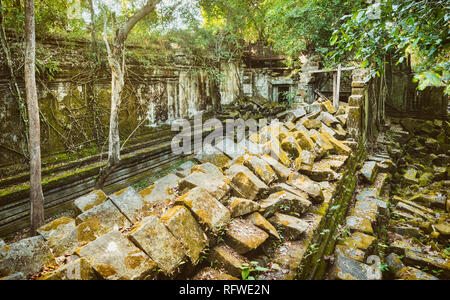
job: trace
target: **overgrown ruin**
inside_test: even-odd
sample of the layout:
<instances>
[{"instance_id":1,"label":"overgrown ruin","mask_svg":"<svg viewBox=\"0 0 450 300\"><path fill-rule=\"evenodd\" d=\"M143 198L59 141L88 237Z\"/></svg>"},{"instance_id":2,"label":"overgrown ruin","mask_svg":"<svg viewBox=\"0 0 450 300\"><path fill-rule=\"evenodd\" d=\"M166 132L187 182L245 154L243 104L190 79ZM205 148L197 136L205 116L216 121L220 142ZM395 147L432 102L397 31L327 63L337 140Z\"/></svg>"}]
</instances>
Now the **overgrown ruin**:
<instances>
[{"instance_id":1,"label":"overgrown ruin","mask_svg":"<svg viewBox=\"0 0 450 300\"><path fill-rule=\"evenodd\" d=\"M301 68L286 64L287 58L262 42L248 43L241 56L216 63L215 68L191 61L179 45L171 44L164 49L163 59L154 59L148 47L136 45L127 47L127 74L119 117L121 161L106 179L103 190L95 189L96 180L107 163L107 137L111 92L111 73L103 67L90 68L91 61L86 52L92 45L88 40L55 38L37 41L55 62L55 70L46 70L47 80L40 79L39 98L43 163L42 169L46 224L38 230L39 235L30 238L30 176L27 152L26 123L11 91L7 64L0 64L0 251L0 280L142 280L165 279L198 280L389 280L450 280L450 130L448 96L442 87L431 86L422 90L412 81L411 62L386 62L383 74L372 76L373 70L354 63L348 68L325 69L318 53L300 56ZM246 130L242 134L224 135L209 145L202 142L215 130L196 122L214 119L224 128L237 120L251 123L266 122L254 132ZM200 152L178 154L173 151L174 138L181 135L190 141L194 149L202 137ZM172 127L184 122L192 126L192 132L176 132ZM12 48L20 47L20 40L12 40Z\"/></svg>"}]
</instances>

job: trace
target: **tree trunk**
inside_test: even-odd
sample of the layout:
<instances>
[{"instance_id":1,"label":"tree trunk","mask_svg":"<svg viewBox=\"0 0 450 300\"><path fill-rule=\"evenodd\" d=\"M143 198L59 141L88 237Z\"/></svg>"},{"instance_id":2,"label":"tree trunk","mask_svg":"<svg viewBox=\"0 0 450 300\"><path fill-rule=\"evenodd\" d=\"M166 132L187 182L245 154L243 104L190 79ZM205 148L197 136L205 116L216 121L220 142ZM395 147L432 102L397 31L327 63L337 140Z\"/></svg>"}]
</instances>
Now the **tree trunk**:
<instances>
[{"instance_id":1,"label":"tree trunk","mask_svg":"<svg viewBox=\"0 0 450 300\"><path fill-rule=\"evenodd\" d=\"M93 0L89 0L89 5L91 24L92 28L91 31L91 35L93 48L95 55L96 60L98 61L99 57L97 41L96 33L95 18L95 14Z\"/></svg>"},{"instance_id":2,"label":"tree trunk","mask_svg":"<svg viewBox=\"0 0 450 300\"><path fill-rule=\"evenodd\" d=\"M120 149L119 120L119 112L123 88L125 83L124 79L125 67L125 43L129 33L139 21L152 12L161 1L162 0L148 0L144 7L134 15L120 28L116 31L116 35L111 50L106 35L106 19L105 22L105 27L104 38L108 54L108 61L110 66L112 78L110 127L109 130L109 141L108 160L107 165L103 168L98 177L96 183L96 189L103 189L106 179L117 167L120 161Z\"/></svg>"},{"instance_id":3,"label":"tree trunk","mask_svg":"<svg viewBox=\"0 0 450 300\"><path fill-rule=\"evenodd\" d=\"M25 41L26 45L25 62L25 83L27 100L29 123L29 142L30 164L30 190L31 212L31 224L32 234L36 236L36 230L44 224L44 201L41 180L41 162L40 139L40 126L39 111L37 95L35 73L35 56L36 52L35 45L35 13L34 0L25 0L25 25L26 37Z\"/></svg>"}]
</instances>

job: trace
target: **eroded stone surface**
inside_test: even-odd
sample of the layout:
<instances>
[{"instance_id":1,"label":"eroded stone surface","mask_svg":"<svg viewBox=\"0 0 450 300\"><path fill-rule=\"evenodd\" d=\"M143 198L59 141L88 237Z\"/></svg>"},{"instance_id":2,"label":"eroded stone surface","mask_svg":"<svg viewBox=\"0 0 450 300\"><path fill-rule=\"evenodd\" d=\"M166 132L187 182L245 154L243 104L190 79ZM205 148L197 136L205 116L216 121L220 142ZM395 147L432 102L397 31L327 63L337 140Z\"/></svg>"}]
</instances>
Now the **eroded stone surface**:
<instances>
[{"instance_id":1,"label":"eroded stone surface","mask_svg":"<svg viewBox=\"0 0 450 300\"><path fill-rule=\"evenodd\" d=\"M250 214L254 212L259 211L260 207L260 206L257 202L245 199L238 198L234 197L232 197L229 201L229 208L231 212L233 218Z\"/></svg>"},{"instance_id":2,"label":"eroded stone surface","mask_svg":"<svg viewBox=\"0 0 450 300\"><path fill-rule=\"evenodd\" d=\"M75 228L75 219L67 217L64 217L57 219L43 226L36 231L40 234L40 235L44 237L45 240L49 240L52 237L60 236L70 231L74 228Z\"/></svg>"},{"instance_id":3,"label":"eroded stone surface","mask_svg":"<svg viewBox=\"0 0 450 300\"><path fill-rule=\"evenodd\" d=\"M216 232L225 226L231 218L231 214L229 210L222 204L217 200L210 195L206 190L197 187L191 190L179 198L176 203L187 206L193 213L197 217L200 222L206 224L211 230Z\"/></svg>"},{"instance_id":4,"label":"eroded stone surface","mask_svg":"<svg viewBox=\"0 0 450 300\"><path fill-rule=\"evenodd\" d=\"M179 184L179 189L182 194L196 187L202 188L210 193L216 199L220 200L230 191L230 187L228 183L223 180L219 179L215 176L212 176L209 174L201 172L196 172L181 180Z\"/></svg>"},{"instance_id":5,"label":"eroded stone surface","mask_svg":"<svg viewBox=\"0 0 450 300\"><path fill-rule=\"evenodd\" d=\"M282 234L286 239L290 240L294 240L298 239L301 235L307 231L309 227L308 223L298 218L284 214L276 213L269 221L277 227L281 228Z\"/></svg>"},{"instance_id":6,"label":"eroded stone surface","mask_svg":"<svg viewBox=\"0 0 450 300\"><path fill-rule=\"evenodd\" d=\"M231 168L227 170L226 174L231 178L231 185L238 195L239 197L254 200L268 189L268 186L255 175L247 168L241 165L234 164Z\"/></svg>"},{"instance_id":7,"label":"eroded stone surface","mask_svg":"<svg viewBox=\"0 0 450 300\"><path fill-rule=\"evenodd\" d=\"M175 206L166 212L164 216L161 217L161 220L167 227L177 240L178 240L182 243L187 251L186 253L193 264L197 263L203 250L208 246L209 242L207 237L187 208L183 206Z\"/></svg>"},{"instance_id":8,"label":"eroded stone surface","mask_svg":"<svg viewBox=\"0 0 450 300\"><path fill-rule=\"evenodd\" d=\"M216 267L223 268L229 274L235 277L241 278L241 268L243 264L248 263L247 259L239 254L230 247L225 244L220 245L215 247L211 252L209 259L213 265L218 266Z\"/></svg>"},{"instance_id":9,"label":"eroded stone surface","mask_svg":"<svg viewBox=\"0 0 450 300\"><path fill-rule=\"evenodd\" d=\"M266 219L260 214L260 213L256 212L247 217L246 219L253 223L256 226L262 229L271 234L275 237L279 239L280 239L280 237L275 227Z\"/></svg>"},{"instance_id":10,"label":"eroded stone surface","mask_svg":"<svg viewBox=\"0 0 450 300\"><path fill-rule=\"evenodd\" d=\"M110 200L108 200L101 204L96 206L80 215L76 219L78 225L88 220L93 219L93 223L94 222L98 224L97 232L100 234L104 234L112 230L118 230L122 228L126 228L131 226L131 224L127 218L122 214Z\"/></svg>"},{"instance_id":11,"label":"eroded stone surface","mask_svg":"<svg viewBox=\"0 0 450 300\"><path fill-rule=\"evenodd\" d=\"M207 280L217 280L221 281L234 280L239 280L239 279L235 277L225 273L225 272L211 268L205 268L201 270L191 279L194 280L202 281Z\"/></svg>"},{"instance_id":12,"label":"eroded stone surface","mask_svg":"<svg viewBox=\"0 0 450 300\"><path fill-rule=\"evenodd\" d=\"M137 222L148 214L148 208L145 204L143 197L136 192L136 190L131 187L125 189L114 194L109 197L116 207L133 223Z\"/></svg>"},{"instance_id":13,"label":"eroded stone surface","mask_svg":"<svg viewBox=\"0 0 450 300\"><path fill-rule=\"evenodd\" d=\"M74 204L80 212L84 212L92 208L97 205L101 204L107 200L107 196L104 192L100 190L96 190L85 196L79 198L74 201Z\"/></svg>"},{"instance_id":14,"label":"eroded stone surface","mask_svg":"<svg viewBox=\"0 0 450 300\"><path fill-rule=\"evenodd\" d=\"M269 217L273 216L276 212L287 213L296 213L300 215L306 212L312 206L311 202L305 199L285 191L280 191L282 192L275 193L269 196L267 199L260 201L261 211L264 217Z\"/></svg>"},{"instance_id":15,"label":"eroded stone surface","mask_svg":"<svg viewBox=\"0 0 450 300\"><path fill-rule=\"evenodd\" d=\"M80 258L61 267L54 271L44 275L38 280L95 280L99 279L97 275L92 267L86 259Z\"/></svg>"},{"instance_id":16,"label":"eroded stone surface","mask_svg":"<svg viewBox=\"0 0 450 300\"><path fill-rule=\"evenodd\" d=\"M85 258L89 263L102 278L108 280L134 280L151 279L155 277L156 270L157 266L145 253L140 250L119 232L114 230L106 234L82 248L78 253L81 258Z\"/></svg>"},{"instance_id":17,"label":"eroded stone surface","mask_svg":"<svg viewBox=\"0 0 450 300\"><path fill-rule=\"evenodd\" d=\"M175 196L175 189L178 185L180 178L174 174L170 174L157 181L151 186L149 188L145 189L139 193L143 198L145 203L151 204L161 202L174 200Z\"/></svg>"},{"instance_id":18,"label":"eroded stone surface","mask_svg":"<svg viewBox=\"0 0 450 300\"><path fill-rule=\"evenodd\" d=\"M26 277L38 273L42 267L50 265L55 265L55 259L46 242L42 236L35 236L37 237L28 238L1 248L0 249L0 278L20 272Z\"/></svg>"},{"instance_id":19,"label":"eroded stone surface","mask_svg":"<svg viewBox=\"0 0 450 300\"><path fill-rule=\"evenodd\" d=\"M235 219L230 223L226 232L227 242L234 250L240 254L245 254L251 251L256 249L269 237L268 234L251 223L250 221L241 219Z\"/></svg>"}]
</instances>

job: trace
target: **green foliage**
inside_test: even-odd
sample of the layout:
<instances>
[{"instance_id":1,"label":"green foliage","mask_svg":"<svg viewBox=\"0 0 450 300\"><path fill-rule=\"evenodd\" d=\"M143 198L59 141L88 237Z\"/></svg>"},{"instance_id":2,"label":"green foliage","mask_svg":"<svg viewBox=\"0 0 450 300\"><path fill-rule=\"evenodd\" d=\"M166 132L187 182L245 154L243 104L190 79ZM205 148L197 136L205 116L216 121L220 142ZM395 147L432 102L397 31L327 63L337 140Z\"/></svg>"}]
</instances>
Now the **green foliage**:
<instances>
[{"instance_id":1,"label":"green foliage","mask_svg":"<svg viewBox=\"0 0 450 300\"><path fill-rule=\"evenodd\" d=\"M269 7L267 15L267 26L270 28L269 33L270 42L274 45L275 49L296 59L299 54L321 53L324 57L329 50L329 40L333 32L337 27L340 15L351 13L355 9L360 7L362 1L328 0L268 0L266 2Z\"/></svg>"},{"instance_id":2,"label":"green foliage","mask_svg":"<svg viewBox=\"0 0 450 300\"><path fill-rule=\"evenodd\" d=\"M427 86L446 86L446 93L450 92L449 80L450 76L449 71L450 67L449 58L449 28L448 24L450 17L448 1L444 0L388 0L374 6L362 9L352 15L346 15L340 20L345 22L339 29L335 30L330 40L335 49L330 56L337 61L341 60L346 54L351 53L357 61L361 62L363 67L371 67L373 71L372 76L383 74L385 62L392 59L398 64L405 62L408 56L412 56L412 63L416 73L415 80L419 82L419 89L423 89ZM380 18L374 18L371 9L377 9L380 13Z\"/></svg>"},{"instance_id":3,"label":"green foliage","mask_svg":"<svg viewBox=\"0 0 450 300\"><path fill-rule=\"evenodd\" d=\"M255 280L255 277L252 275L256 272L265 272L269 270L266 268L260 267L258 262L254 261L253 261L249 263L251 264L245 263L243 263L241 267L240 266L241 272L242 280Z\"/></svg>"}]
</instances>

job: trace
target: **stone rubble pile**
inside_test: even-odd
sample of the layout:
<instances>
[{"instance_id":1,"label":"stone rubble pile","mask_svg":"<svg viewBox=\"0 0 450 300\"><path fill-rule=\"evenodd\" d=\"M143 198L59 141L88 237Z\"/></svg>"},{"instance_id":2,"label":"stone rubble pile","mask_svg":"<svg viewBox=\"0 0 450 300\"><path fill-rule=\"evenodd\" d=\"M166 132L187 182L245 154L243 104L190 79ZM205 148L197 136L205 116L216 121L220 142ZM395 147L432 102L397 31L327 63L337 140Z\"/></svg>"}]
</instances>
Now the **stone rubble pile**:
<instances>
[{"instance_id":1,"label":"stone rubble pile","mask_svg":"<svg viewBox=\"0 0 450 300\"><path fill-rule=\"evenodd\" d=\"M258 276L262 279L292 279L296 277L314 231L324 214L320 210L331 201L345 165L357 143L351 139L346 139L346 107L336 110L329 101L302 106L285 114L283 122L274 123L250 135L248 143L237 144L227 137L214 146L206 145L194 160L181 166L173 173L161 179L139 193L130 187L109 196L97 190L73 202L80 214L75 218L60 218L38 229L41 235L0 248L0 277L30 279L147 279L170 278L217 279L240 279L242 270L251 263L261 266Z\"/></svg>"},{"instance_id":2,"label":"stone rubble pile","mask_svg":"<svg viewBox=\"0 0 450 300\"><path fill-rule=\"evenodd\" d=\"M335 250L336 259L330 278L341 279L373 279L373 274L381 280L381 272L374 272L373 267L366 263L369 256L374 254L380 256L382 260L381 271L384 279L425 280L450 279L450 207L449 203L450 147L449 133L450 122L441 120L427 121L404 119L391 125L385 134L380 135L378 141L379 151L377 155L369 156L360 171L363 184L356 196L356 202L347 219L347 236L342 238Z\"/></svg>"},{"instance_id":3,"label":"stone rubble pile","mask_svg":"<svg viewBox=\"0 0 450 300\"><path fill-rule=\"evenodd\" d=\"M264 98L260 99L255 97L251 98L246 97L238 99L231 104L227 105L223 105L221 115L220 113L221 119L241 119L245 120L254 119L258 119L277 116L277 115L286 111L286 105L265 100Z\"/></svg>"}]
</instances>

